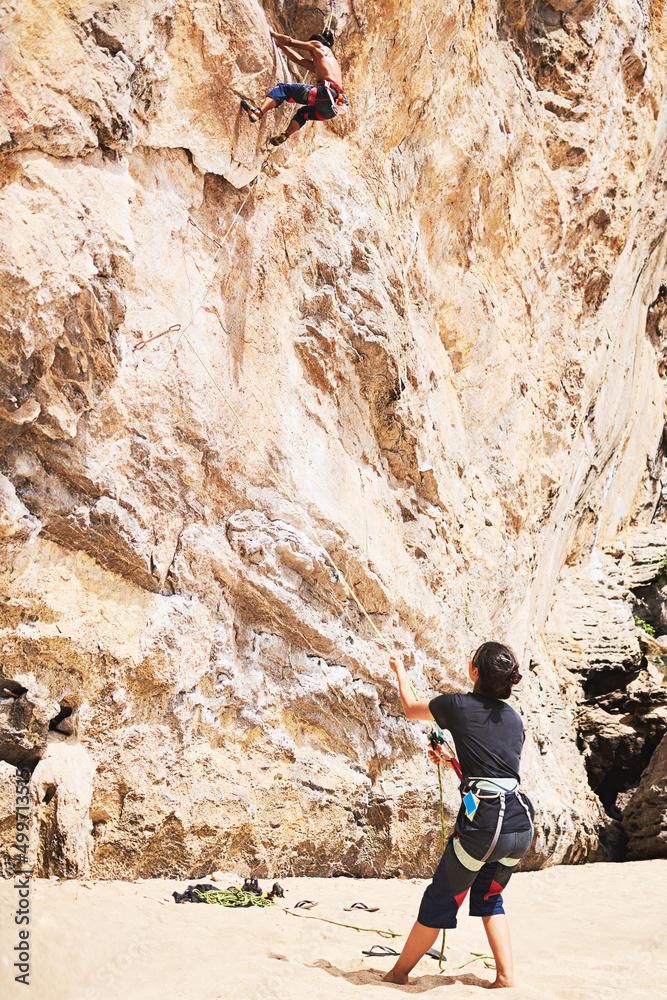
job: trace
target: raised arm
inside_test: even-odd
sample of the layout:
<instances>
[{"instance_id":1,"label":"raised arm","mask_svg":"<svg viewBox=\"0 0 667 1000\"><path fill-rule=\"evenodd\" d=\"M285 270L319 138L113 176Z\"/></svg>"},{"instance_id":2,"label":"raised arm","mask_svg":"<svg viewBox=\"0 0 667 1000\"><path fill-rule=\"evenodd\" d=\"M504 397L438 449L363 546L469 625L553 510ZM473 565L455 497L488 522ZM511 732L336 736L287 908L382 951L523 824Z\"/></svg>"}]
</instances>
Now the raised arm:
<instances>
[{"instance_id":1,"label":"raised arm","mask_svg":"<svg viewBox=\"0 0 667 1000\"><path fill-rule=\"evenodd\" d=\"M315 52L320 43L316 42L303 42L285 35L280 34L270 29L270 33L277 45L281 48L285 48L289 46L304 52Z\"/></svg>"},{"instance_id":2,"label":"raised arm","mask_svg":"<svg viewBox=\"0 0 667 1000\"><path fill-rule=\"evenodd\" d=\"M289 60L311 71L315 72L315 65L313 61L301 58L297 53L286 45L280 47Z\"/></svg>"},{"instance_id":3,"label":"raised arm","mask_svg":"<svg viewBox=\"0 0 667 1000\"><path fill-rule=\"evenodd\" d=\"M418 701L412 693L404 667L395 657L390 657L389 663L392 670L396 673L398 681L399 694L407 719L431 721L433 717L431 714L428 701Z\"/></svg>"}]
</instances>

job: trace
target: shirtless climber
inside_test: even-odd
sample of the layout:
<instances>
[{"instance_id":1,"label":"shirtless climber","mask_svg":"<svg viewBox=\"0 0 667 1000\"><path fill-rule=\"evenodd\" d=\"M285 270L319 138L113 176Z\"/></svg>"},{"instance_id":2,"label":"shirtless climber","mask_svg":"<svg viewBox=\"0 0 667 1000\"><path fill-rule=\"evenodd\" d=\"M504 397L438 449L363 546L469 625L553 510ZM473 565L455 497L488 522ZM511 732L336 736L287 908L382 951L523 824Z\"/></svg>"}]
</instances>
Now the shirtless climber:
<instances>
[{"instance_id":1,"label":"shirtless climber","mask_svg":"<svg viewBox=\"0 0 667 1000\"><path fill-rule=\"evenodd\" d=\"M312 35L307 43L271 31L271 35L290 60L315 74L316 85L298 83L279 83L272 89L258 108L245 99L241 99L241 106L253 124L260 121L266 112L280 106L285 101L302 105L291 120L285 132L269 139L269 145L279 146L308 120L328 120L346 112L348 101L342 90L342 79L340 67L332 52L334 37L332 31Z\"/></svg>"}]
</instances>

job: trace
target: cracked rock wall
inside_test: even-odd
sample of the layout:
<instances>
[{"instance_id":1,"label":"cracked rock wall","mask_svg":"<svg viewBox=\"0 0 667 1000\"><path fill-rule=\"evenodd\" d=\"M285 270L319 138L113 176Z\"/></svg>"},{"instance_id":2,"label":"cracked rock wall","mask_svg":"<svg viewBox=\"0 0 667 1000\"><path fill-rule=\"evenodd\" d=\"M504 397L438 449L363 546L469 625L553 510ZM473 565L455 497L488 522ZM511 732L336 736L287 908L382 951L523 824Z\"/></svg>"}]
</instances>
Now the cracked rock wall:
<instances>
[{"instance_id":1,"label":"cracked rock wall","mask_svg":"<svg viewBox=\"0 0 667 1000\"><path fill-rule=\"evenodd\" d=\"M487 637L509 641L521 657L525 676L517 703L528 728L523 777L541 817L530 866L603 857L604 805L586 761L600 750L581 705L629 686L645 667L630 610L604 597L631 587L638 532L654 550L667 545L662 499L664 399L658 326L647 324L647 310L659 301L666 268L667 18L663 3L523 0L509 3L338 4L336 45L351 106L346 118L306 128L273 156L228 239L218 248L187 222L222 240L262 163L264 140L287 122L286 109L254 128L238 111L241 94L258 101L277 79L300 78L270 43L269 26L303 37L322 28L327 6L211 0L26 0L0 3L0 323L2 758L33 769L32 852L40 872L201 876L220 866L257 874L428 874L438 854L437 786L425 763L423 731L403 718L384 651L206 373L209 369L423 693L464 688L468 653ZM10 844L13 818L3 796L0 836ZM132 347L175 324L182 327L135 352ZM446 809L454 816L458 792L446 780ZM586 625L594 605L601 636Z\"/></svg>"}]
</instances>

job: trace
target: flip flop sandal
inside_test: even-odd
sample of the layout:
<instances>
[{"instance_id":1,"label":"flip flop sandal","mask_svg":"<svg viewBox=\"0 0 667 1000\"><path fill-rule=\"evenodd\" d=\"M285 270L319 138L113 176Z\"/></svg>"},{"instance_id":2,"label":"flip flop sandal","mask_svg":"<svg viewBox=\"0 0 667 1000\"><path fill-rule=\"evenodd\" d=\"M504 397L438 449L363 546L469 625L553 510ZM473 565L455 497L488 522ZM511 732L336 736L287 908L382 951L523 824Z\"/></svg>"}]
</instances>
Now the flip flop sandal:
<instances>
[{"instance_id":1,"label":"flip flop sandal","mask_svg":"<svg viewBox=\"0 0 667 1000\"><path fill-rule=\"evenodd\" d=\"M295 904L294 908L311 909L319 904L315 901L309 900L302 900Z\"/></svg>"},{"instance_id":2,"label":"flip flop sandal","mask_svg":"<svg viewBox=\"0 0 667 1000\"><path fill-rule=\"evenodd\" d=\"M370 907L362 902L357 902L352 904L349 908L343 908L344 912L350 912L355 910L359 910L369 912L376 912L380 909L377 907Z\"/></svg>"},{"instance_id":3,"label":"flip flop sandal","mask_svg":"<svg viewBox=\"0 0 667 1000\"><path fill-rule=\"evenodd\" d=\"M371 957L382 957L399 956L399 952L390 947L382 945L376 944L371 947L371 950L362 950L362 954Z\"/></svg>"},{"instance_id":4,"label":"flip flop sandal","mask_svg":"<svg viewBox=\"0 0 667 1000\"><path fill-rule=\"evenodd\" d=\"M434 959L439 961L441 956L440 949L433 947L428 950L425 954ZM441 959L446 962L446 957L444 954Z\"/></svg>"}]
</instances>

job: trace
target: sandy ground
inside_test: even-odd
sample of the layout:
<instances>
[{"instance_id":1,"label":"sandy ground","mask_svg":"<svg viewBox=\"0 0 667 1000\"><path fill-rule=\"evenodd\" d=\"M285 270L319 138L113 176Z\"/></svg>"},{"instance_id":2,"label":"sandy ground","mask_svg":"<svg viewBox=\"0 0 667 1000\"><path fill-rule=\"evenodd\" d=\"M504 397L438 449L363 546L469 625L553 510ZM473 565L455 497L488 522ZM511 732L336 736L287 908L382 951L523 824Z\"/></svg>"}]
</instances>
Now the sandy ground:
<instances>
[{"instance_id":1,"label":"sandy ground","mask_svg":"<svg viewBox=\"0 0 667 1000\"><path fill-rule=\"evenodd\" d=\"M436 998L476 997L494 975L479 961L456 970L476 952L487 952L481 921L464 914L457 930L448 932L447 971L438 975L437 962L426 957L414 970L409 988L381 984L379 975L392 965L391 958L366 958L361 952L376 943L400 947L414 919L425 881L312 879L284 879L288 907L305 898L320 902L309 914L370 928L391 929L403 935L393 941L315 920L291 917L277 908L236 910L209 905L175 904L170 894L188 883L163 880L144 880L131 883L34 880L31 887L30 988L13 981L19 927L13 923L18 894L11 882L0 882L0 993L3 998L35 998L39 1000L249 1000L335 1000L351 998L378 1000L420 993ZM667 995L667 861L564 867L515 875L505 897L512 931L518 987L500 994L520 998L659 1000ZM377 913L345 913L342 908L358 901L381 908Z\"/></svg>"}]
</instances>

